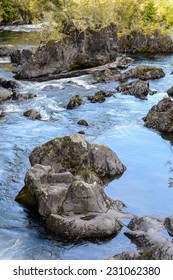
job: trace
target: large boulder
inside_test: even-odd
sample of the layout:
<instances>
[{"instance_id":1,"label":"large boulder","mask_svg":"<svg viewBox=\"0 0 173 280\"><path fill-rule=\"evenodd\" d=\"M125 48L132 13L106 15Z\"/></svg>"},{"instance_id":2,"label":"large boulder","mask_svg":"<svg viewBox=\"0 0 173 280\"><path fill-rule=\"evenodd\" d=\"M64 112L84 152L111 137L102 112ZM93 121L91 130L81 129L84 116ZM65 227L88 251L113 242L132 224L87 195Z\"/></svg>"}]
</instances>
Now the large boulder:
<instances>
[{"instance_id":1,"label":"large boulder","mask_svg":"<svg viewBox=\"0 0 173 280\"><path fill-rule=\"evenodd\" d=\"M153 94L153 92L149 87L149 83L141 80L139 79L136 80L131 82L127 84L121 84L117 87L117 91L120 92L124 93L122 94L127 94L132 95L138 98L142 99L146 99L147 95L149 94Z\"/></svg>"},{"instance_id":2,"label":"large boulder","mask_svg":"<svg viewBox=\"0 0 173 280\"><path fill-rule=\"evenodd\" d=\"M42 218L46 221L46 225L48 230L60 236L70 239L83 238L104 237L117 234L121 229L123 225L120 221L121 218L131 218L132 216L125 213L121 212L125 205L119 201L114 201L106 195L103 188L98 183L89 184L83 181L77 181L77 178L69 172L59 173L55 173L52 167L37 164L28 170L25 177L25 186L19 193L16 198L17 201L32 209L37 209Z\"/></svg>"},{"instance_id":3,"label":"large boulder","mask_svg":"<svg viewBox=\"0 0 173 280\"><path fill-rule=\"evenodd\" d=\"M126 34L121 36L118 41L119 51L121 52L125 52L133 54L138 53L148 53L152 54L165 53L173 53L173 41L170 35L162 34L158 30L154 30L153 32L149 34L145 34L144 32L138 30L134 30Z\"/></svg>"},{"instance_id":4,"label":"large boulder","mask_svg":"<svg viewBox=\"0 0 173 280\"><path fill-rule=\"evenodd\" d=\"M25 178L25 184L23 188L16 197L16 201L31 209L36 209L46 222L47 229L60 236L70 239L83 238L104 237L118 234L123 225L119 220L123 218L131 218L134 216L121 212L125 206L122 202L113 200L106 195L102 186L107 183L117 175L121 175L125 169L124 165L120 161L115 153L107 147L103 145L89 144L82 136L78 135L68 136L52 140L40 147L35 148L30 156L30 159L32 167L27 171Z\"/></svg>"},{"instance_id":5,"label":"large boulder","mask_svg":"<svg viewBox=\"0 0 173 280\"><path fill-rule=\"evenodd\" d=\"M111 24L111 25L95 31L88 28L85 31L77 30L74 31L60 41L56 42L49 42L45 45L37 49L18 70L16 74L16 78L21 79L34 79L38 77L48 77L49 75L61 73L63 71L70 71L76 69L86 68L101 65L116 60L117 52L117 31L115 25Z\"/></svg>"},{"instance_id":6,"label":"large boulder","mask_svg":"<svg viewBox=\"0 0 173 280\"><path fill-rule=\"evenodd\" d=\"M104 145L92 144L84 140L83 136L77 134L68 136L52 140L41 146L34 149L30 155L30 161L32 166L36 164L49 165L54 168L55 172L59 173L68 171L79 178L89 183L96 181L103 184L103 182L108 181L108 182L117 176L119 176L123 173L126 168L121 162L118 157L111 149Z\"/></svg>"},{"instance_id":7,"label":"large boulder","mask_svg":"<svg viewBox=\"0 0 173 280\"><path fill-rule=\"evenodd\" d=\"M173 101L168 97L169 98L164 98L158 102L158 104L153 106L149 111L147 115L143 118L144 122L144 125L149 128L153 128L161 132L165 132L172 133L173 131Z\"/></svg>"}]
</instances>

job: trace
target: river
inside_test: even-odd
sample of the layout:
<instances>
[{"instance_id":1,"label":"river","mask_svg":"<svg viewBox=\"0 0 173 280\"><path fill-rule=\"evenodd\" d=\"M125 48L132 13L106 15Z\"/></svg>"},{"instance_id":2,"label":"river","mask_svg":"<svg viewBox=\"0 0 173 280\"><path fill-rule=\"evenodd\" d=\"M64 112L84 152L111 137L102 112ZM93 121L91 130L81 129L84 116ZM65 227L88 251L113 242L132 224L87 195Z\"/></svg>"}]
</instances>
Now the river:
<instances>
[{"instance_id":1,"label":"river","mask_svg":"<svg viewBox=\"0 0 173 280\"><path fill-rule=\"evenodd\" d=\"M134 56L132 66L139 65L150 65L162 67L166 74L164 78L150 82L150 88L158 90L157 94L148 97L148 100L141 100L134 97L117 93L112 97L108 98L104 103L92 104L88 102L86 96L90 95L101 89L115 90L119 82L113 82L106 84L93 84L93 76L84 76L76 78L56 80L41 83L20 81L20 93L35 93L39 96L34 100L22 101L9 101L0 106L5 112L5 117L0 119L1 136L0 143L0 259L73 259L77 260L88 259L105 259L115 254L135 248L131 241L122 233L127 230L126 226L116 237L110 239L83 241L75 243L66 243L51 236L45 230L39 217L36 217L26 209L13 200L23 186L24 177L27 170L30 166L28 157L33 148L53 138L76 133L80 130L85 130L86 139L92 142L105 144L115 151L127 169L120 179L112 181L104 190L111 198L121 200L127 205L126 211L139 215L153 215L168 216L173 214L172 202L173 198L173 182L172 178L173 164L173 149L171 140L152 129L145 128L142 119L151 107L166 95L166 90L173 85L173 75L170 75L173 67L173 55L158 55L153 57L139 56ZM28 32L19 30L7 31L0 32L0 44L13 44L23 47L35 47L34 41L27 39L35 35ZM11 71L13 67L10 63L9 58L0 58L0 77L13 78ZM65 108L70 98L77 93L85 99L84 105L69 111ZM39 109L44 118L40 121L27 119L23 116L23 112L31 108ZM85 119L89 125L86 129L77 124L79 119Z\"/></svg>"}]
</instances>

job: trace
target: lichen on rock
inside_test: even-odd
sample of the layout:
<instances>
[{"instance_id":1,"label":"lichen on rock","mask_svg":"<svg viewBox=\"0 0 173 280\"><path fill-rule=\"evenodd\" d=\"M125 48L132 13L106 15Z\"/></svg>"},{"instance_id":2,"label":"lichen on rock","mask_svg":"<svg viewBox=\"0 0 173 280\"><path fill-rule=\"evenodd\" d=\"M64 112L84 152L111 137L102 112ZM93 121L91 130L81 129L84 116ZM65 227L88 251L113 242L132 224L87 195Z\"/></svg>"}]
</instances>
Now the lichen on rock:
<instances>
[{"instance_id":1,"label":"lichen on rock","mask_svg":"<svg viewBox=\"0 0 173 280\"><path fill-rule=\"evenodd\" d=\"M125 167L114 152L106 146L102 145L92 144L84 140L84 138L78 134L74 135L68 136L52 140L41 146L34 149L30 156L30 161L32 166L27 172L25 178L25 186L15 199L27 207L36 208L43 219L46 219L46 225L48 229L58 235L69 239L78 238L83 238L104 237L117 234L121 229L123 225L120 221L120 218L126 216L129 218L128 214L124 214L121 212L125 205L119 201L114 201L105 194L103 186L117 176L119 176L125 171Z\"/></svg>"}]
</instances>

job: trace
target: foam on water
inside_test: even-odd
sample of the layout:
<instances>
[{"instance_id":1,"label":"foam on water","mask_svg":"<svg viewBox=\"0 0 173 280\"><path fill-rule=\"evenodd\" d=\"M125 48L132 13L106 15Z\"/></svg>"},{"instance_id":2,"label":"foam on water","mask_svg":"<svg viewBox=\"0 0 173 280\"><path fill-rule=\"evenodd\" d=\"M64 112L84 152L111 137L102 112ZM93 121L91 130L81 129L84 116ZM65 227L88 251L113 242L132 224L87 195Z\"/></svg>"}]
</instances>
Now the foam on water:
<instances>
[{"instance_id":1,"label":"foam on water","mask_svg":"<svg viewBox=\"0 0 173 280\"><path fill-rule=\"evenodd\" d=\"M11 63L11 58L9 57L0 57L0 64L7 64Z\"/></svg>"}]
</instances>

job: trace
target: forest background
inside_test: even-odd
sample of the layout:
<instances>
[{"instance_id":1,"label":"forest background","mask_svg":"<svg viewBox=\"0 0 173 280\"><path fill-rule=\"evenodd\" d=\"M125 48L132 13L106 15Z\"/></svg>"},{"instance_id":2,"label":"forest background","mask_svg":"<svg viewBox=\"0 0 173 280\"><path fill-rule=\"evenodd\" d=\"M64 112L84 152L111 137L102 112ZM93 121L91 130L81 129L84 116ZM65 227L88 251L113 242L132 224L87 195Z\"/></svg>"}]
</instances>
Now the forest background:
<instances>
[{"instance_id":1,"label":"forest background","mask_svg":"<svg viewBox=\"0 0 173 280\"><path fill-rule=\"evenodd\" d=\"M44 0L0 0L0 25L10 25L36 23L45 22L49 30L49 36L53 37L51 39L57 40L60 33L62 32L65 25L72 20L76 27L80 29L91 28L95 29L96 28L103 27L111 23L115 23L117 26L119 35L124 34L132 30L141 30L145 33L152 33L153 30L159 29L160 32L170 34L172 33L173 25L173 0L115 0L49 0L51 1Z\"/></svg>"}]
</instances>

